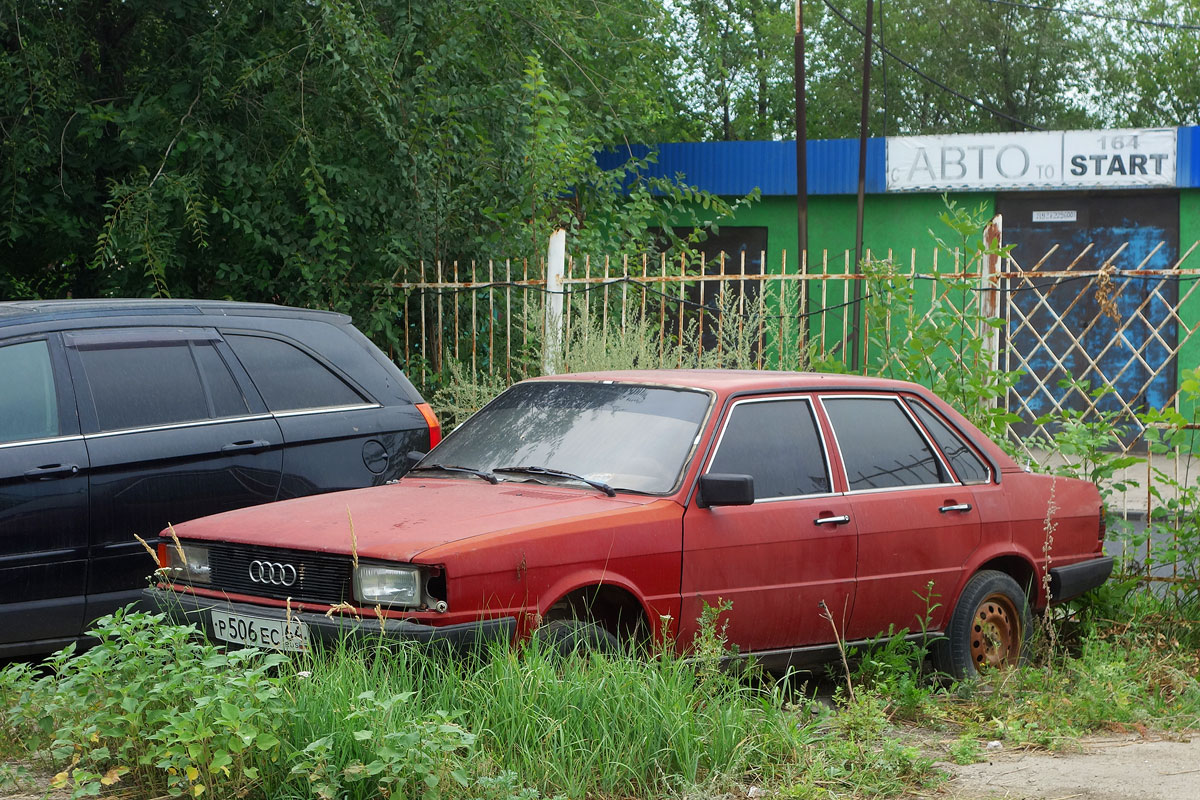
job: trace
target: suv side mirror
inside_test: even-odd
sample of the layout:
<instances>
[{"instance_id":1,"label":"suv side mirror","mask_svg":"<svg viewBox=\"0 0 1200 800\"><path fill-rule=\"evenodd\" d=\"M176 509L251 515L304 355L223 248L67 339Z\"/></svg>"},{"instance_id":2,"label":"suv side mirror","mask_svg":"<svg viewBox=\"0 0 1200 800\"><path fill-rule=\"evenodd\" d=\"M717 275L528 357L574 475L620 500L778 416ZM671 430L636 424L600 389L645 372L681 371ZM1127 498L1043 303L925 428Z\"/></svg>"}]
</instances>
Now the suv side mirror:
<instances>
[{"instance_id":1,"label":"suv side mirror","mask_svg":"<svg viewBox=\"0 0 1200 800\"><path fill-rule=\"evenodd\" d=\"M739 474L710 473L701 476L699 486L699 502L702 507L737 505L750 505L754 503L754 480L751 475Z\"/></svg>"}]
</instances>

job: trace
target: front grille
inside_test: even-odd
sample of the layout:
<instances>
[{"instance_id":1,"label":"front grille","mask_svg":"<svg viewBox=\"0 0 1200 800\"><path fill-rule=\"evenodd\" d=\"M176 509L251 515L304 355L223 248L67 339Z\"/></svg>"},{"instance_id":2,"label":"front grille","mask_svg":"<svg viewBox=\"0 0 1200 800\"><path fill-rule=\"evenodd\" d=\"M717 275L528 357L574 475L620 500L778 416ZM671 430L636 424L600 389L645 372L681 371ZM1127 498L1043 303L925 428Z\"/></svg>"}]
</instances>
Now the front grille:
<instances>
[{"instance_id":1,"label":"front grille","mask_svg":"<svg viewBox=\"0 0 1200 800\"><path fill-rule=\"evenodd\" d=\"M212 579L211 588L233 593L334 605L340 602L352 602L352 566L350 557L316 552L223 543L207 543ZM251 564L256 561L293 566L296 573L295 581L290 587L251 580Z\"/></svg>"}]
</instances>

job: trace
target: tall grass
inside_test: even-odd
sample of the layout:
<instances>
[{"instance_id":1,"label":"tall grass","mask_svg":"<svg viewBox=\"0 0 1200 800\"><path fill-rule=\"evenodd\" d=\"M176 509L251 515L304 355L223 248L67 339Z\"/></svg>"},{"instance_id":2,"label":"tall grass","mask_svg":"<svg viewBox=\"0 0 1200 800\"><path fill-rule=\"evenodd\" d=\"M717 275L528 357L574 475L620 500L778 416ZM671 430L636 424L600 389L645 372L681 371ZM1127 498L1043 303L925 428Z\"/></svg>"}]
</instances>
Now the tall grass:
<instances>
[{"instance_id":1,"label":"tall grass","mask_svg":"<svg viewBox=\"0 0 1200 800\"><path fill-rule=\"evenodd\" d=\"M772 683L749 684L717 670L704 670L665 651L640 659L596 654L566 658L537 648L500 648L468 658L424 647L380 643L346 644L290 659L245 650L228 653L194 639L195 630L167 626L160 615L120 614L101 623L101 644L80 656L60 656L47 676L23 666L0 672L0 728L5 756L37 760L59 771L53 783L81 797L118 783L152 795L365 798L418 795L447 798L652 797L698 790L726 791L750 781L792 772L811 729L797 721ZM152 670L124 658L134 652Z\"/></svg>"},{"instance_id":2,"label":"tall grass","mask_svg":"<svg viewBox=\"0 0 1200 800\"><path fill-rule=\"evenodd\" d=\"M477 778L486 765L519 775L523 784L548 795L649 797L699 786L726 788L794 761L798 742L794 720L776 691L742 684L728 676L704 679L691 664L665 653L644 661L598 655L566 659L533 647L521 650L498 647L484 657L464 660L435 655L420 647L402 647L379 652L342 648L312 657L311 676L290 686L294 701L290 737L294 742L310 741L346 726L346 715L364 705L363 694L406 697L383 717L371 720L373 735L339 756L346 763L365 759L378 730L397 730L415 724L433 709L449 710L454 723L476 736Z\"/></svg>"}]
</instances>

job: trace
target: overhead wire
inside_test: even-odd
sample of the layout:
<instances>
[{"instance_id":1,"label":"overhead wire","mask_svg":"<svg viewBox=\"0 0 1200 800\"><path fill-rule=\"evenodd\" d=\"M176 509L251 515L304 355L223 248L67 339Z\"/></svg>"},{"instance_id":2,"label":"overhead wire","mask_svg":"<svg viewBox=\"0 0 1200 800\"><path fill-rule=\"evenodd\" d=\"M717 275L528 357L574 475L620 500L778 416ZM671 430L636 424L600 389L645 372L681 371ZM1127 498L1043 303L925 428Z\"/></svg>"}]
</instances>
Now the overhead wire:
<instances>
[{"instance_id":1,"label":"overhead wire","mask_svg":"<svg viewBox=\"0 0 1200 800\"><path fill-rule=\"evenodd\" d=\"M978 0L985 3L1074 16L1096 18L1111 21L1116 21L1166 29L1200 31L1200 25L1181 23L1176 23L1110 14L1073 8L1043 6L1011 0Z\"/></svg>"},{"instance_id":2,"label":"overhead wire","mask_svg":"<svg viewBox=\"0 0 1200 800\"><path fill-rule=\"evenodd\" d=\"M1045 131L1042 127L1024 121L958 91L924 72L914 65L896 54L873 39L874 44L879 48L881 52L923 79L944 91L961 99L976 107L993 115L1007 120L1030 130ZM865 31L828 0L821 0L826 7L845 24L851 27L861 35L865 36Z\"/></svg>"}]
</instances>

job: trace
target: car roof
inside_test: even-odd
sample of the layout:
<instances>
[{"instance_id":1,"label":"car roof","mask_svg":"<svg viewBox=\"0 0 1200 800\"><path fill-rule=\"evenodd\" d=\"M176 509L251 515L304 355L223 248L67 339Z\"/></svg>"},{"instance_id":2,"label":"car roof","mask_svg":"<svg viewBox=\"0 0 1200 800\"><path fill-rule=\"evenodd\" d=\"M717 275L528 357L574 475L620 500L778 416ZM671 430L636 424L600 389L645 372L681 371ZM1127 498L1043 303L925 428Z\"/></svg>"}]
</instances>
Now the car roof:
<instances>
[{"instance_id":1,"label":"car roof","mask_svg":"<svg viewBox=\"0 0 1200 800\"><path fill-rule=\"evenodd\" d=\"M125 298L97 298L99 299L33 300L0 302L0 327L38 321L64 320L76 318L170 315L275 316L322 318L335 324L350 323L350 317L335 312L306 309L263 303L249 303L220 300Z\"/></svg>"},{"instance_id":2,"label":"car roof","mask_svg":"<svg viewBox=\"0 0 1200 800\"><path fill-rule=\"evenodd\" d=\"M743 391L764 391L791 389L888 390L914 391L926 396L929 391L916 384L903 381L843 374L756 370L686 369L663 369L659 370L635 370L570 373L536 378L531 380L608 381L623 383L655 384L703 389L723 395Z\"/></svg>"}]
</instances>

